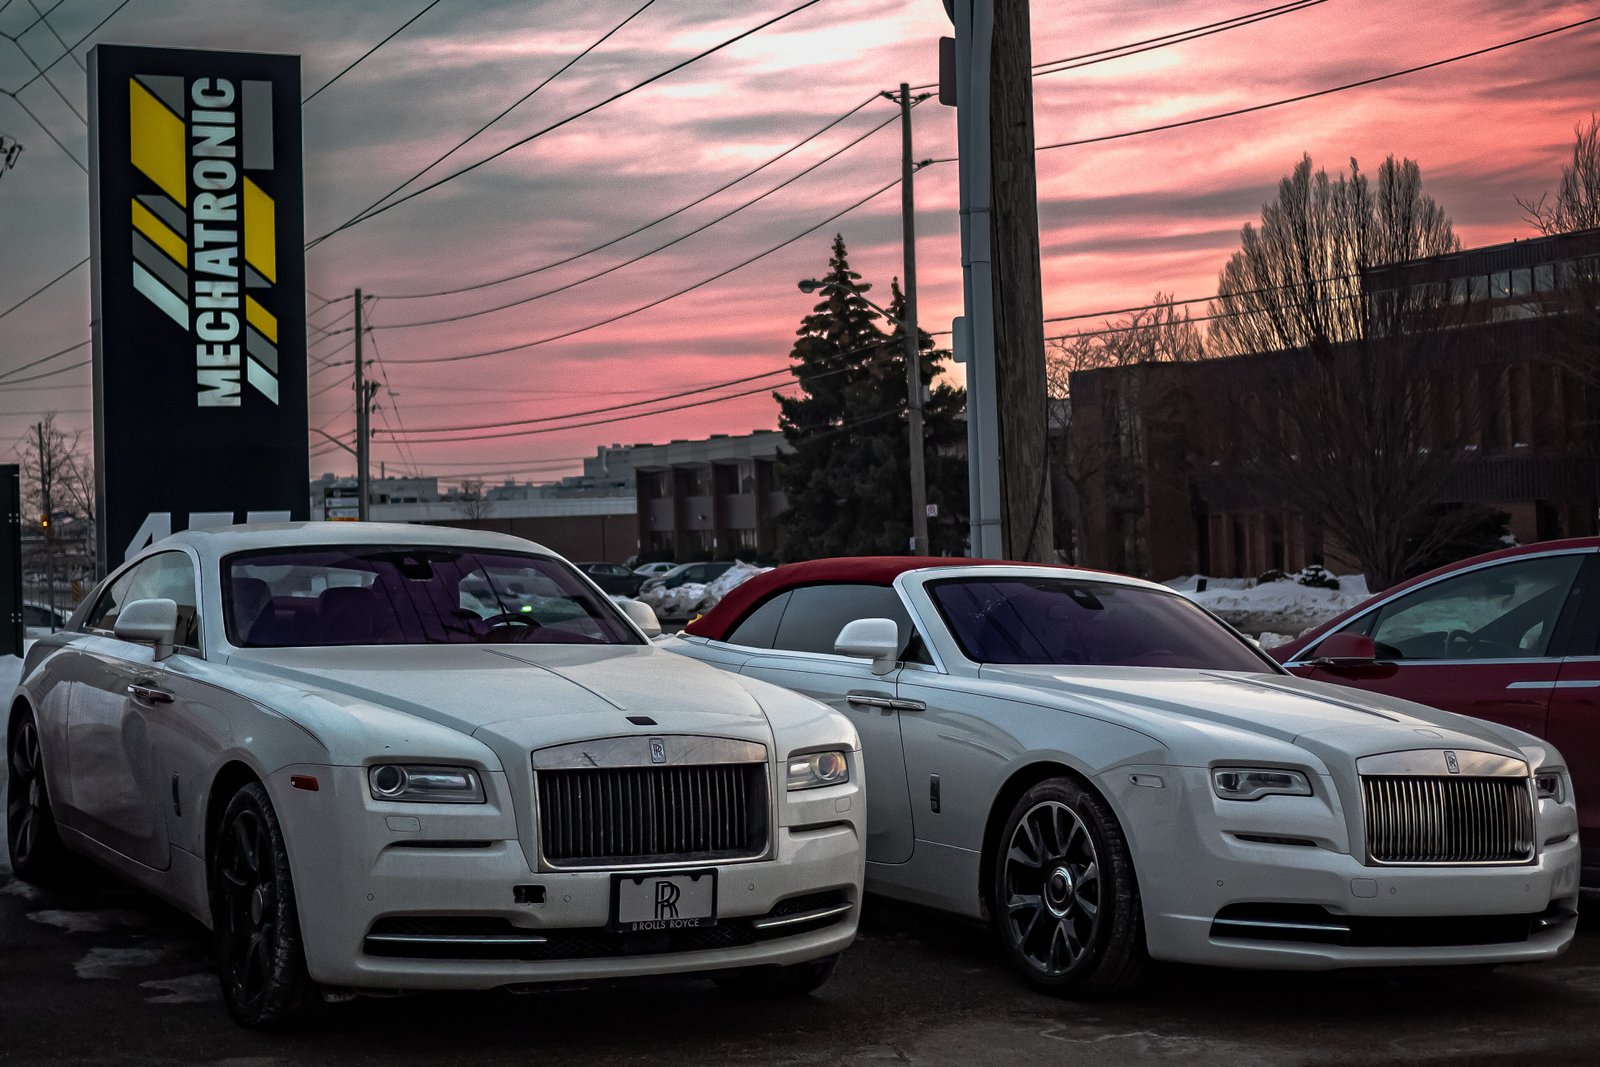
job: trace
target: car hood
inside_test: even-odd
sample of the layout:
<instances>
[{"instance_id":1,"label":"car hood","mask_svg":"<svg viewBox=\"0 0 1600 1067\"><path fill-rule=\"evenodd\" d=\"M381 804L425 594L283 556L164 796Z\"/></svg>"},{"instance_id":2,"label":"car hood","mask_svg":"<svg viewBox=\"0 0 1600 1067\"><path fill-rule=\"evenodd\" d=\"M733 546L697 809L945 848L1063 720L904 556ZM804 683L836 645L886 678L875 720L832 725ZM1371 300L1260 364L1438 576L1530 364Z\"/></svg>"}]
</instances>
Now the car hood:
<instances>
[{"instance_id":1,"label":"car hood","mask_svg":"<svg viewBox=\"0 0 1600 1067\"><path fill-rule=\"evenodd\" d=\"M1030 688L1043 701L1072 710L1104 715L1163 741L1181 762L1200 762L1226 755L1225 738L1255 737L1292 745L1311 752L1330 766L1374 753L1441 748L1492 752L1525 760L1516 731L1395 698L1280 675L1142 668L1018 667L983 667L981 677L989 684Z\"/></svg>"},{"instance_id":2,"label":"car hood","mask_svg":"<svg viewBox=\"0 0 1600 1067\"><path fill-rule=\"evenodd\" d=\"M763 709L738 677L649 646L505 645L491 647L460 645L378 646L241 650L229 658L229 668L289 687L306 698L322 697L333 703L377 705L479 737L498 748L497 740L521 750L642 731L720 736L770 743L770 727Z\"/></svg>"}]
</instances>

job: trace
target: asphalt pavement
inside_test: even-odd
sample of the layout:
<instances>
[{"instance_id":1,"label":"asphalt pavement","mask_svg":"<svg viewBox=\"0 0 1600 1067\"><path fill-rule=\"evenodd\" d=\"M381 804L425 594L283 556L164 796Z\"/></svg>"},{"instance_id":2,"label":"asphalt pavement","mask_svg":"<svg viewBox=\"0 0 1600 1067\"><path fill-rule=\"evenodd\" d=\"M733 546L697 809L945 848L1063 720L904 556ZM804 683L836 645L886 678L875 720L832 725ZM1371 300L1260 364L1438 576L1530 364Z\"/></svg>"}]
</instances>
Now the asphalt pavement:
<instances>
[{"instance_id":1,"label":"asphalt pavement","mask_svg":"<svg viewBox=\"0 0 1600 1067\"><path fill-rule=\"evenodd\" d=\"M1600 1046L1600 923L1591 913L1571 950L1555 963L1479 971L1382 972L1323 975L1263 974L1162 966L1137 993L1112 1001L1073 1003L1033 993L1006 971L981 928L905 906L869 898L862 935L827 986L811 997L773 1002L735 998L698 979L651 980L533 994L421 995L341 1004L299 1030L268 1035L241 1030L228 1019L217 997L202 928L172 910L91 870L70 891L45 893L10 878L0 852L0 1064L213 1064L248 1067L282 1064L602 1064L613 1065L744 1064L789 1065L1097 1063L1226 1063L1229 1067L1412 1063L1592 1063Z\"/></svg>"}]
</instances>

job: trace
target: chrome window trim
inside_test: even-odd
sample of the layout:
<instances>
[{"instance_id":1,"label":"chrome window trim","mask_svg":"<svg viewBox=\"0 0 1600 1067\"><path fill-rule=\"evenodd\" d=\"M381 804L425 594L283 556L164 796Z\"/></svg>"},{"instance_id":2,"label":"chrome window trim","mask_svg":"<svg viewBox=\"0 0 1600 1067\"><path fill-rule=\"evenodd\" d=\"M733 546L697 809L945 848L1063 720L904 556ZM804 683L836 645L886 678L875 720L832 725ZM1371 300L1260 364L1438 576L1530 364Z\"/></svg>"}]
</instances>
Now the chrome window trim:
<instances>
[{"instance_id":1,"label":"chrome window trim","mask_svg":"<svg viewBox=\"0 0 1600 1067\"><path fill-rule=\"evenodd\" d=\"M90 626L88 621L99 601L113 583L134 568L161 555L174 554L182 556L189 560L194 578L196 645L174 644L174 654L182 654L205 660L204 593L199 556L187 546L173 546L154 551L148 551L125 563L106 577L92 589L84 619L74 632L120 640L113 631ZM73 632L63 628L62 632Z\"/></svg>"},{"instance_id":2,"label":"chrome window trim","mask_svg":"<svg viewBox=\"0 0 1600 1067\"><path fill-rule=\"evenodd\" d=\"M1396 599L1414 594L1446 580L1489 568L1538 559L1551 558L1559 556L1593 554L1599 550L1592 548L1569 548L1533 553L1488 561L1470 567L1453 570L1424 583L1392 594L1368 606L1367 610L1350 618L1340 629L1323 634L1317 644L1332 633L1341 632L1360 620L1380 610ZM1507 663L1562 662L1562 657L1535 659L1491 660L1405 660L1397 661L1406 665L1427 665L1448 664L1459 666L1465 663ZM1309 657L1309 646L1283 663L1283 667L1307 665L1314 662L1314 657Z\"/></svg>"}]
</instances>

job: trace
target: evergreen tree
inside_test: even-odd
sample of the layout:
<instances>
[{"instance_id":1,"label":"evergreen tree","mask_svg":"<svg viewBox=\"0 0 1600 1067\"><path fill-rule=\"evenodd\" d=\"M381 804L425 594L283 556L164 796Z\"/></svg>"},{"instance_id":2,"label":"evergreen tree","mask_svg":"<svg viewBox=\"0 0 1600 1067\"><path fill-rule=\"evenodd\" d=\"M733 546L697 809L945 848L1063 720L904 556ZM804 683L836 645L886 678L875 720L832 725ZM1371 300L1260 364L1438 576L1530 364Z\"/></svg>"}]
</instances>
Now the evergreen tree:
<instances>
[{"instance_id":1,"label":"evergreen tree","mask_svg":"<svg viewBox=\"0 0 1600 1067\"><path fill-rule=\"evenodd\" d=\"M777 472L789 506L780 521L785 532L784 557L791 560L846 555L907 553L911 531L906 411L908 404L902 339L879 329L881 318L858 294L871 290L849 266L843 238L836 235L821 300L801 323L791 355L796 364L790 369L804 389L798 398L779 397L780 427L793 451L779 458ZM962 435L957 415L963 403L962 392L940 385L924 408L929 502L940 504L940 519L929 526L934 552L959 552L964 532L960 515L966 498L964 461L948 454ZM931 381L947 353L934 351L931 336L922 335L924 381ZM901 297L896 284L891 312L900 314Z\"/></svg>"}]
</instances>

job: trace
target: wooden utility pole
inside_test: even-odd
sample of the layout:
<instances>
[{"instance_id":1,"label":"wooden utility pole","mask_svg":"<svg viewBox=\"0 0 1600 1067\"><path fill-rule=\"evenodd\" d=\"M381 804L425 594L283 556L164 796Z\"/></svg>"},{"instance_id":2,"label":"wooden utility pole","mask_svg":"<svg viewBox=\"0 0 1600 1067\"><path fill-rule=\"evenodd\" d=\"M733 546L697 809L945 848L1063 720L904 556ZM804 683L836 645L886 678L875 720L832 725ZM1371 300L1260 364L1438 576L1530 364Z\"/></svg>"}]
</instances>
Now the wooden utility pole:
<instances>
[{"instance_id":1,"label":"wooden utility pole","mask_svg":"<svg viewBox=\"0 0 1600 1067\"><path fill-rule=\"evenodd\" d=\"M990 58L991 265L1002 543L1007 559L1054 562L1054 538L1049 473L1048 422L1033 111L1029 0L993 0L993 25Z\"/></svg>"},{"instance_id":2,"label":"wooden utility pole","mask_svg":"<svg viewBox=\"0 0 1600 1067\"><path fill-rule=\"evenodd\" d=\"M909 464L910 472L912 516L912 555L925 556L930 552L926 491L923 394L920 336L918 321L913 180L914 166L913 160L910 91L907 83L901 83L898 95L902 121L902 148L903 294L901 331L904 341L908 391Z\"/></svg>"},{"instance_id":3,"label":"wooden utility pole","mask_svg":"<svg viewBox=\"0 0 1600 1067\"><path fill-rule=\"evenodd\" d=\"M356 397L356 452L358 505L357 516L360 521L369 521L369 439L370 395L364 375L363 336L364 331L362 290L358 288L354 291L354 385Z\"/></svg>"}]
</instances>

